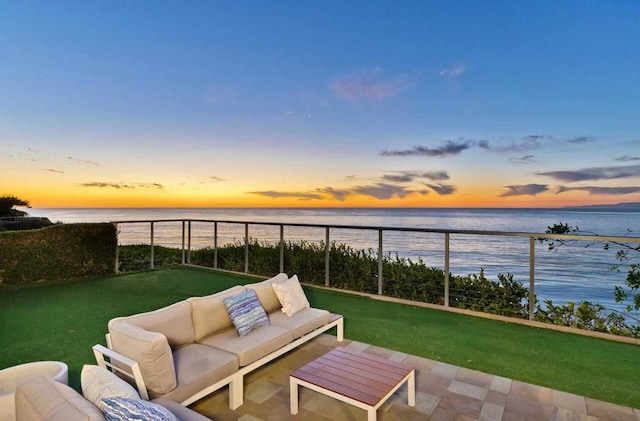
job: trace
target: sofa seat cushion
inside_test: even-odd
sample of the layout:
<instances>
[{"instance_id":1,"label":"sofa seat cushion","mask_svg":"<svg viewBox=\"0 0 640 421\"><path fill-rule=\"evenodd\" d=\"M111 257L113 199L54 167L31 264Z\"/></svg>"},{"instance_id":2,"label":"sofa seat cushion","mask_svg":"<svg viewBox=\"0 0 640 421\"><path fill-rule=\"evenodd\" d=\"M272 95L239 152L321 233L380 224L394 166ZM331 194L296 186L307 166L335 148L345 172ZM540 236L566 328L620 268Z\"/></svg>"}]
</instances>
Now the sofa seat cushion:
<instances>
[{"instance_id":1,"label":"sofa seat cushion","mask_svg":"<svg viewBox=\"0 0 640 421\"><path fill-rule=\"evenodd\" d=\"M109 322L109 326L120 321L125 321L132 325L149 331L161 333L167 338L169 345L173 348L195 342L195 333L191 315L192 311L191 304L186 301L183 301L152 311L131 316L113 319Z\"/></svg>"},{"instance_id":2,"label":"sofa seat cushion","mask_svg":"<svg viewBox=\"0 0 640 421\"><path fill-rule=\"evenodd\" d=\"M191 344L184 347L178 348L173 351L174 364L176 372L177 382L177 386L174 390L162 396L180 403L198 392L227 377L236 372L239 368L239 363L236 355L225 351L200 344ZM159 395L151 393L152 398Z\"/></svg>"},{"instance_id":3,"label":"sofa seat cushion","mask_svg":"<svg viewBox=\"0 0 640 421\"><path fill-rule=\"evenodd\" d=\"M186 300L191 304L192 312L192 317L195 333L195 337L197 342L219 331L226 330L233 325L223 301L224 298L244 292L247 289L238 285L228 289L212 295L200 297L191 297Z\"/></svg>"},{"instance_id":4,"label":"sofa seat cushion","mask_svg":"<svg viewBox=\"0 0 640 421\"><path fill-rule=\"evenodd\" d=\"M280 302L273 289L272 285L275 283L279 283L289 279L287 273L281 273L262 282L245 285L246 288L254 290L259 300L266 312L268 314L281 309Z\"/></svg>"},{"instance_id":5,"label":"sofa seat cushion","mask_svg":"<svg viewBox=\"0 0 640 421\"><path fill-rule=\"evenodd\" d=\"M293 334L294 340L328 323L330 319L330 312L324 310L313 308L306 308L297 312L291 316L287 316L284 312L276 312L269 314L271 325L291 330Z\"/></svg>"},{"instance_id":6,"label":"sofa seat cushion","mask_svg":"<svg viewBox=\"0 0 640 421\"><path fill-rule=\"evenodd\" d=\"M67 421L72 420L105 421L103 413L94 405L73 389L48 377L36 377L23 383L17 388L15 396L16 421Z\"/></svg>"},{"instance_id":7,"label":"sofa seat cushion","mask_svg":"<svg viewBox=\"0 0 640 421\"><path fill-rule=\"evenodd\" d=\"M257 328L244 337L240 337L235 328L231 328L216 334L202 341L202 344L217 348L235 354L238 358L241 367L245 366L261 358L293 341L293 333L288 329L276 326L269 325Z\"/></svg>"}]
</instances>

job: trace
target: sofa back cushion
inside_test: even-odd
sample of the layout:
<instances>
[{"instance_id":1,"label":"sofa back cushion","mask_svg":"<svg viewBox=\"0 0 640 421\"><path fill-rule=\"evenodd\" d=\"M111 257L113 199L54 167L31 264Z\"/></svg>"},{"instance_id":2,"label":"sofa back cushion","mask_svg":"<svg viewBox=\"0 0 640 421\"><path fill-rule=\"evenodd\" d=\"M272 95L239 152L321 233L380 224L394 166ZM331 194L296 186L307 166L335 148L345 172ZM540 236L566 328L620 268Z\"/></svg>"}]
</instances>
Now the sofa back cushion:
<instances>
[{"instance_id":1,"label":"sofa back cushion","mask_svg":"<svg viewBox=\"0 0 640 421\"><path fill-rule=\"evenodd\" d=\"M195 342L195 335L194 328L191 316L191 305L186 301L182 301L154 311L114 319L109 323L123 320L130 324L152 332L157 332L163 334L167 339L172 348L189 344Z\"/></svg>"},{"instance_id":2,"label":"sofa back cushion","mask_svg":"<svg viewBox=\"0 0 640 421\"><path fill-rule=\"evenodd\" d=\"M224 298L238 294L247 290L241 286L235 286L228 289L212 295L201 297L191 297L186 300L191 305L192 317L196 341L199 341L217 332L233 327L233 325L223 301Z\"/></svg>"},{"instance_id":3,"label":"sofa back cushion","mask_svg":"<svg viewBox=\"0 0 640 421\"><path fill-rule=\"evenodd\" d=\"M273 289L272 284L285 281L289 279L287 273L281 273L262 282L246 285L244 287L255 290L256 294L267 314L272 313L281 309L280 303Z\"/></svg>"},{"instance_id":4,"label":"sofa back cushion","mask_svg":"<svg viewBox=\"0 0 640 421\"><path fill-rule=\"evenodd\" d=\"M37 377L24 382L17 388L15 396L16 421L64 421L71 420L104 421L105 417L99 409L77 392L68 386L47 377Z\"/></svg>"},{"instance_id":5,"label":"sofa back cushion","mask_svg":"<svg viewBox=\"0 0 640 421\"><path fill-rule=\"evenodd\" d=\"M127 320L117 319L112 319L108 325L111 346L113 350L136 361L139 365L147 389L160 396L169 392L177 387L177 381L174 364L172 350L166 337L161 333L149 331L131 324Z\"/></svg>"}]
</instances>

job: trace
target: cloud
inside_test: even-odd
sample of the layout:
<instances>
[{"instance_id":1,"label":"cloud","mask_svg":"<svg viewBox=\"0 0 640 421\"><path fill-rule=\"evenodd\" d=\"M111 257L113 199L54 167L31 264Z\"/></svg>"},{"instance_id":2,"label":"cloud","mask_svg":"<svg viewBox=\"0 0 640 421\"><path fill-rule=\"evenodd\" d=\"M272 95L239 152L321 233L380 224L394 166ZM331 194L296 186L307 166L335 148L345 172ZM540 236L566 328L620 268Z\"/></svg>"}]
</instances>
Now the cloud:
<instances>
[{"instance_id":1,"label":"cloud","mask_svg":"<svg viewBox=\"0 0 640 421\"><path fill-rule=\"evenodd\" d=\"M384 150L379 154L383 156L417 156L440 157L444 157L457 155L474 145L473 141L464 139L460 139L455 141L451 140L445 141L441 146L433 148L425 146L414 146L413 148L405 150Z\"/></svg>"},{"instance_id":2,"label":"cloud","mask_svg":"<svg viewBox=\"0 0 640 421\"><path fill-rule=\"evenodd\" d=\"M64 172L59 170L53 169L44 169L44 171L60 174L64 174Z\"/></svg>"},{"instance_id":3,"label":"cloud","mask_svg":"<svg viewBox=\"0 0 640 421\"><path fill-rule=\"evenodd\" d=\"M582 136L574 138L570 139L566 139L567 144L568 143L579 144L595 142L598 139L594 138L596 137Z\"/></svg>"},{"instance_id":4,"label":"cloud","mask_svg":"<svg viewBox=\"0 0 640 421\"><path fill-rule=\"evenodd\" d=\"M467 70L466 66L458 64L457 64L450 67L442 69L437 73L441 76L449 79L453 79L458 77L467 72Z\"/></svg>"},{"instance_id":5,"label":"cloud","mask_svg":"<svg viewBox=\"0 0 640 421\"><path fill-rule=\"evenodd\" d=\"M335 79L330 84L330 88L333 93L340 98L350 103L371 102L378 102L394 96L411 86L411 82L405 74L394 78L386 78L381 68L371 68Z\"/></svg>"},{"instance_id":6,"label":"cloud","mask_svg":"<svg viewBox=\"0 0 640 421\"><path fill-rule=\"evenodd\" d=\"M200 182L200 184L206 184L222 182L227 181L227 179L215 176L210 176L204 181Z\"/></svg>"},{"instance_id":7,"label":"cloud","mask_svg":"<svg viewBox=\"0 0 640 421\"><path fill-rule=\"evenodd\" d=\"M413 181L415 177L413 175L407 174L400 174L394 175L390 174L386 174L381 178L385 181L397 183L407 183Z\"/></svg>"},{"instance_id":8,"label":"cloud","mask_svg":"<svg viewBox=\"0 0 640 421\"><path fill-rule=\"evenodd\" d=\"M393 197L403 198L414 193L426 194L426 191L420 191L420 192L409 189L403 186L394 185L385 183L375 183L377 184L364 186L357 186L352 189L353 192L359 194L372 197L381 200L391 199Z\"/></svg>"},{"instance_id":9,"label":"cloud","mask_svg":"<svg viewBox=\"0 0 640 421\"><path fill-rule=\"evenodd\" d=\"M330 196L335 199L340 201L344 201L348 195L352 194L349 190L335 189L331 187L326 187L324 188L320 188L316 189L317 192L326 195Z\"/></svg>"},{"instance_id":10,"label":"cloud","mask_svg":"<svg viewBox=\"0 0 640 421\"><path fill-rule=\"evenodd\" d=\"M426 184L426 185L440 195L449 195L455 193L456 189L456 187L452 185L450 185L440 183L440 184L436 185L430 184Z\"/></svg>"},{"instance_id":11,"label":"cloud","mask_svg":"<svg viewBox=\"0 0 640 421\"><path fill-rule=\"evenodd\" d=\"M529 184L527 185L520 185L504 186L508 190L500 195L500 197L504 197L521 196L526 195L535 196L540 193L550 190L547 185L533 184Z\"/></svg>"},{"instance_id":12,"label":"cloud","mask_svg":"<svg viewBox=\"0 0 640 421\"><path fill-rule=\"evenodd\" d=\"M516 153L539 149L545 141L551 140L552 137L544 135L527 135L515 141L511 141L508 145L500 146L491 146L488 141L485 140L477 142L479 147L493 152L504 153Z\"/></svg>"},{"instance_id":13,"label":"cloud","mask_svg":"<svg viewBox=\"0 0 640 421\"><path fill-rule=\"evenodd\" d=\"M156 183L135 183L113 182L89 182L77 184L81 187L98 188L106 188L125 189L148 188L162 189L165 187L163 185Z\"/></svg>"},{"instance_id":14,"label":"cloud","mask_svg":"<svg viewBox=\"0 0 640 421\"><path fill-rule=\"evenodd\" d=\"M535 161L535 155L525 155L527 156L509 158L509 161L515 163L525 164L534 163Z\"/></svg>"},{"instance_id":15,"label":"cloud","mask_svg":"<svg viewBox=\"0 0 640 421\"><path fill-rule=\"evenodd\" d=\"M322 199L321 195L317 193L293 192L280 192L271 190L269 191L258 191L248 192L248 193L277 199L278 198L296 198L304 200L315 199Z\"/></svg>"},{"instance_id":16,"label":"cloud","mask_svg":"<svg viewBox=\"0 0 640 421\"><path fill-rule=\"evenodd\" d=\"M593 186L577 187L572 187L560 186L555 194L558 194L570 191L583 191L587 192L591 195L623 195L636 193L640 192L640 187L597 187Z\"/></svg>"},{"instance_id":17,"label":"cloud","mask_svg":"<svg viewBox=\"0 0 640 421\"><path fill-rule=\"evenodd\" d=\"M426 179L432 181L441 181L449 179L449 175L444 171L421 172L415 171L392 171L392 174L384 174L381 179L384 181L396 183L406 183L411 182L417 179Z\"/></svg>"},{"instance_id":18,"label":"cloud","mask_svg":"<svg viewBox=\"0 0 640 421\"><path fill-rule=\"evenodd\" d=\"M67 160L69 160L76 164L82 164L96 166L100 166L99 164L93 161L81 159L76 158L71 156L67 156Z\"/></svg>"},{"instance_id":19,"label":"cloud","mask_svg":"<svg viewBox=\"0 0 640 421\"><path fill-rule=\"evenodd\" d=\"M640 177L640 165L636 165L634 166L610 167L596 167L570 171L556 171L535 173L538 175L548 176L560 181L568 182L572 182L592 180L606 180L622 178L636 177Z\"/></svg>"},{"instance_id":20,"label":"cloud","mask_svg":"<svg viewBox=\"0 0 640 421\"><path fill-rule=\"evenodd\" d=\"M624 155L620 157L613 159L616 161L626 162L633 161L640 161L640 156L632 156Z\"/></svg>"}]
</instances>

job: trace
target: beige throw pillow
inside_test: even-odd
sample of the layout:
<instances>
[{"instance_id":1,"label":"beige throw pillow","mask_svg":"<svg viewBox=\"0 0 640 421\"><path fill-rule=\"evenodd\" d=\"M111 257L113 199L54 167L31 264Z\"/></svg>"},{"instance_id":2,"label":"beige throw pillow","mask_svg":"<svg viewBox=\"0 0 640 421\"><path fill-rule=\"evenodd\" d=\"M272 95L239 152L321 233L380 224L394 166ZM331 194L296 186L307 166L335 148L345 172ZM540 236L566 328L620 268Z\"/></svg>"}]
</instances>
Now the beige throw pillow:
<instances>
[{"instance_id":1,"label":"beige throw pillow","mask_svg":"<svg viewBox=\"0 0 640 421\"><path fill-rule=\"evenodd\" d=\"M301 310L311 307L299 282L297 275L294 275L288 280L278 283L271 284L282 307L282 312L289 316L289 317Z\"/></svg>"},{"instance_id":2,"label":"beige throw pillow","mask_svg":"<svg viewBox=\"0 0 640 421\"><path fill-rule=\"evenodd\" d=\"M96 365L84 365L81 374L81 382L82 392L85 398L95 404L99 409L103 410L102 399L119 397L122 398L141 399L139 393L128 383L109 370Z\"/></svg>"}]
</instances>

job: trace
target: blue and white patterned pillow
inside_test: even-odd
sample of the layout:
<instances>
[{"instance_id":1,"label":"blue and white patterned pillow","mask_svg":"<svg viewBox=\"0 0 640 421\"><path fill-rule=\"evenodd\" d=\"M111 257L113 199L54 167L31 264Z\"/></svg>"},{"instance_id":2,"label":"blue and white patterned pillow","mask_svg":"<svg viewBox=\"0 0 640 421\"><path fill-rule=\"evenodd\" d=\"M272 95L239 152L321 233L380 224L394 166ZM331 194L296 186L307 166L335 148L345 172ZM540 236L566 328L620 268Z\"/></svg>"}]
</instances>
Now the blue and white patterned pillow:
<instances>
[{"instance_id":1,"label":"blue and white patterned pillow","mask_svg":"<svg viewBox=\"0 0 640 421\"><path fill-rule=\"evenodd\" d=\"M248 289L247 291L230 297L224 298L223 302L228 311L229 315L237 330L240 337L244 337L252 330L257 327L262 326L269 325L270 321L255 292L253 289Z\"/></svg>"},{"instance_id":2,"label":"blue and white patterned pillow","mask_svg":"<svg viewBox=\"0 0 640 421\"><path fill-rule=\"evenodd\" d=\"M126 421L130 420L151 421L179 421L177 417L167 409L160 405L145 400L117 397L112 398L106 398L102 399L102 409L106 419L109 421Z\"/></svg>"}]
</instances>

